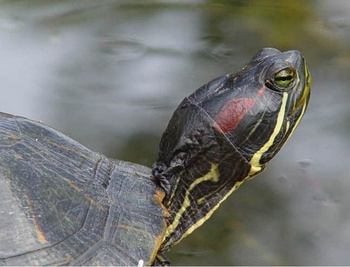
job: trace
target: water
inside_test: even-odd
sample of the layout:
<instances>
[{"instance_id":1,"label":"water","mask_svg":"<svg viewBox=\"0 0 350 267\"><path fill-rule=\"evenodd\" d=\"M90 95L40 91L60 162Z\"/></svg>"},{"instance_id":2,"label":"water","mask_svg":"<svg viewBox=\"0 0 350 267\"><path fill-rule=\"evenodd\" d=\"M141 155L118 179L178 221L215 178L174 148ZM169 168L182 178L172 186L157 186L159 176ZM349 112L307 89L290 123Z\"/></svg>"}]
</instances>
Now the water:
<instances>
[{"instance_id":1,"label":"water","mask_svg":"<svg viewBox=\"0 0 350 267\"><path fill-rule=\"evenodd\" d=\"M0 75L1 87L0 110L45 122L94 150L115 158L138 162L150 166L156 157L158 141L174 109L184 97L209 80L239 68L261 48L269 46L282 50L299 49L306 58L313 78L312 95L308 111L296 132L263 174L245 184L227 200L207 223L174 248L168 255L173 264L209 265L247 265L251 264L268 265L336 265L349 264L350 230L349 224L350 210L348 193L350 189L349 141L350 113L350 75L350 2L345 0L331 1L291 1L280 3L272 0L258 1L72 1L1 1L0 6Z\"/></svg>"}]
</instances>

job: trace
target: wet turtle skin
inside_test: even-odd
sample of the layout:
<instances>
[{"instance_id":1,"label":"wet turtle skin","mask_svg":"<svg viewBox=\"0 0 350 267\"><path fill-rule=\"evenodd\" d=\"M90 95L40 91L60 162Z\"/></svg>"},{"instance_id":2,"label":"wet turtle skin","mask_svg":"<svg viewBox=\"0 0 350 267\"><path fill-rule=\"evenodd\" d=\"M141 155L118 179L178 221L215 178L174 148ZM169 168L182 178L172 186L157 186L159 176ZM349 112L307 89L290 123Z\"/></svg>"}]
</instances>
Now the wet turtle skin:
<instances>
[{"instance_id":1,"label":"wet turtle skin","mask_svg":"<svg viewBox=\"0 0 350 267\"><path fill-rule=\"evenodd\" d=\"M163 238L165 226L164 216L166 212L161 204L164 194L157 186L149 168L136 164L110 159L92 151L48 126L25 118L0 113L0 217L0 264L5 265L137 265L141 259L146 264L150 264L154 258Z\"/></svg>"}]
</instances>

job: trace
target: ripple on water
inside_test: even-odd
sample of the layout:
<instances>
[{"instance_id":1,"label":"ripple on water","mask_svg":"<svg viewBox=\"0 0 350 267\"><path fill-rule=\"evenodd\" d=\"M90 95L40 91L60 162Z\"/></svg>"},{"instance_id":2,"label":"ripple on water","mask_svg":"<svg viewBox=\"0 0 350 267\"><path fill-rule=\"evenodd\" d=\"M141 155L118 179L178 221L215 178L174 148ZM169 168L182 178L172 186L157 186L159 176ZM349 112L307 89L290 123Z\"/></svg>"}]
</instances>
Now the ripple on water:
<instances>
[{"instance_id":1,"label":"ripple on water","mask_svg":"<svg viewBox=\"0 0 350 267\"><path fill-rule=\"evenodd\" d=\"M147 46L135 40L127 39L118 39L106 38L101 41L101 51L110 57L112 56L113 60L129 60L138 58L142 56L146 53L148 49Z\"/></svg>"}]
</instances>

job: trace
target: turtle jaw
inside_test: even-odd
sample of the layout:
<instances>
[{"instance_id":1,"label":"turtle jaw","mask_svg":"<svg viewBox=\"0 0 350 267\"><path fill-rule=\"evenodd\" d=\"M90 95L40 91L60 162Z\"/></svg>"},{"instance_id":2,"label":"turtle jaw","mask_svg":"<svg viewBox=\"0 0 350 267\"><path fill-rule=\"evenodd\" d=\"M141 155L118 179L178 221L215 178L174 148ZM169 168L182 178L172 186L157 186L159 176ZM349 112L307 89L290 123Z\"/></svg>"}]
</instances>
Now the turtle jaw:
<instances>
[{"instance_id":1,"label":"turtle jaw","mask_svg":"<svg viewBox=\"0 0 350 267\"><path fill-rule=\"evenodd\" d=\"M310 97L311 91L311 77L304 58L298 51L291 51L293 52L289 58L290 62L296 66L298 78L295 87L290 93L289 99L287 104L289 111L287 114L286 122L289 127L287 139L291 136L294 131L299 124L307 108Z\"/></svg>"},{"instance_id":2,"label":"turtle jaw","mask_svg":"<svg viewBox=\"0 0 350 267\"><path fill-rule=\"evenodd\" d=\"M290 115L294 115L293 114L298 112L298 109L303 109L303 107L308 105L309 100L311 91L311 77L308 69L305 63L305 60L303 59L303 66L300 67L301 70L299 75L302 76L299 78L300 82L299 88L295 91L295 93L294 100L292 108L290 110Z\"/></svg>"}]
</instances>

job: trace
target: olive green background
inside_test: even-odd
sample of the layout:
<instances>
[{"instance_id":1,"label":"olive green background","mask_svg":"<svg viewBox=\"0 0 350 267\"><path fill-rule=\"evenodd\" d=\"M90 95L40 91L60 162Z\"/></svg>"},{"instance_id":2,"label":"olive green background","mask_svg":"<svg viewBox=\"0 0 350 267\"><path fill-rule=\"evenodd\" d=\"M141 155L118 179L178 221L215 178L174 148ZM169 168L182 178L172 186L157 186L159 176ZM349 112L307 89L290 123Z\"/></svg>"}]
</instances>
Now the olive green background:
<instances>
[{"instance_id":1,"label":"olive green background","mask_svg":"<svg viewBox=\"0 0 350 267\"><path fill-rule=\"evenodd\" d=\"M261 47L275 47L281 50L298 49L305 55L313 79L311 99L308 110L298 129L264 173L245 184L226 201L207 223L177 246L168 255L174 265L335 265L350 264L350 204L350 166L349 162L350 94L350 0L251 1L130 1L113 0L39 1L25 0L20 1L0 1L0 110L6 112L43 121L94 150L115 158L133 161L150 166L156 158L158 141L173 111L181 100L197 88L212 79L242 67Z\"/></svg>"}]
</instances>

